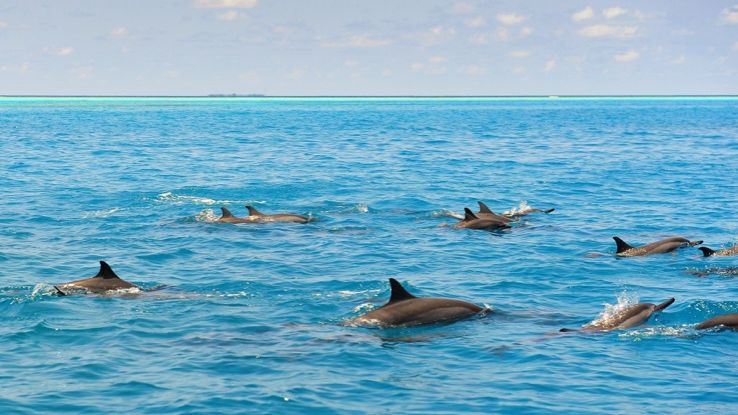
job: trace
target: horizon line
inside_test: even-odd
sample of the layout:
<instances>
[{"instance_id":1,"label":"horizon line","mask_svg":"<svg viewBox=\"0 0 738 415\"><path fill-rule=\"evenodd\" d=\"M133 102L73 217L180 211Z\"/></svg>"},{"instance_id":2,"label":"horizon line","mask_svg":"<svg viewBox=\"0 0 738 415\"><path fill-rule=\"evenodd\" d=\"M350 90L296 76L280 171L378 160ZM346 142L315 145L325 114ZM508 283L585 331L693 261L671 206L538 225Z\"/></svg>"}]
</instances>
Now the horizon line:
<instances>
[{"instance_id":1,"label":"horizon line","mask_svg":"<svg viewBox=\"0 0 738 415\"><path fill-rule=\"evenodd\" d=\"M277 95L255 94L219 94L197 95L105 95L85 94L75 95L53 94L31 94L27 95L13 94L0 94L0 98L211 98L248 98L252 99L269 98L604 98L611 97L615 98L670 97L678 98L683 97L734 97L738 98L738 94L612 94L559 94L505 95Z\"/></svg>"}]
</instances>

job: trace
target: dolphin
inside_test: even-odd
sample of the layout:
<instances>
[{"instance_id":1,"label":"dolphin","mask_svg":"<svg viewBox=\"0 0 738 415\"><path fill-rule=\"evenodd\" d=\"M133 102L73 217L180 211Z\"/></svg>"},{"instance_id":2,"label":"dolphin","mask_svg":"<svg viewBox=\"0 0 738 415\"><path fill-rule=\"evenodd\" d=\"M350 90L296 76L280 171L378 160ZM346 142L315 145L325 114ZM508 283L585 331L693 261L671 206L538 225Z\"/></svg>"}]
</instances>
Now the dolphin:
<instances>
[{"instance_id":1,"label":"dolphin","mask_svg":"<svg viewBox=\"0 0 738 415\"><path fill-rule=\"evenodd\" d=\"M111 268L105 261L100 261L100 270L96 276L88 278L65 283L59 285L54 287L59 295L64 296L76 292L82 292L98 294L103 294L109 291L123 289L140 288L133 284L119 278Z\"/></svg>"},{"instance_id":2,"label":"dolphin","mask_svg":"<svg viewBox=\"0 0 738 415\"><path fill-rule=\"evenodd\" d=\"M687 239L680 237L671 237L639 247L634 247L628 244L618 237L613 237L617 245L617 249L616 256L622 256L626 257L637 256L644 256L654 254L666 253L671 252L679 248L689 246L693 246L701 244L704 241L690 241Z\"/></svg>"},{"instance_id":3,"label":"dolphin","mask_svg":"<svg viewBox=\"0 0 738 415\"><path fill-rule=\"evenodd\" d=\"M243 218L235 217L226 207L221 207L222 216L216 220L216 222L225 223L232 223L236 224L241 223L253 223L257 221L251 217L251 219L247 217Z\"/></svg>"},{"instance_id":4,"label":"dolphin","mask_svg":"<svg viewBox=\"0 0 738 415\"><path fill-rule=\"evenodd\" d=\"M306 223L310 222L312 219L301 215L285 213L271 214L265 214L260 212L252 206L246 206L249 213L248 218L252 218L252 220L262 222L281 222Z\"/></svg>"},{"instance_id":5,"label":"dolphin","mask_svg":"<svg viewBox=\"0 0 738 415\"><path fill-rule=\"evenodd\" d=\"M458 228L484 230L492 230L511 227L508 223L497 219L486 217L477 217L469 208L465 208L465 218L458 223L453 227Z\"/></svg>"},{"instance_id":6,"label":"dolphin","mask_svg":"<svg viewBox=\"0 0 738 415\"><path fill-rule=\"evenodd\" d=\"M732 313L718 316L707 320L699 324L695 328L698 330L700 330L718 327L724 329L738 330L738 313Z\"/></svg>"},{"instance_id":7,"label":"dolphin","mask_svg":"<svg viewBox=\"0 0 738 415\"><path fill-rule=\"evenodd\" d=\"M699 247L698 249L702 251L705 257L712 256L729 256L738 255L738 245L731 246L733 247L717 250L713 250L707 247Z\"/></svg>"},{"instance_id":8,"label":"dolphin","mask_svg":"<svg viewBox=\"0 0 738 415\"><path fill-rule=\"evenodd\" d=\"M543 213L547 214L552 212L556 209L552 208L546 209L528 208L523 210L512 213L503 213L504 216L514 219L518 219L523 216L533 213Z\"/></svg>"},{"instance_id":9,"label":"dolphin","mask_svg":"<svg viewBox=\"0 0 738 415\"><path fill-rule=\"evenodd\" d=\"M675 300L673 297L668 300L658 305L647 303L639 303L626 307L615 315L610 317L605 320L598 320L583 326L581 329L570 329L564 328L559 331L561 332L588 331L606 331L629 328L640 325L649 319L652 314L663 310L672 304Z\"/></svg>"},{"instance_id":10,"label":"dolphin","mask_svg":"<svg viewBox=\"0 0 738 415\"><path fill-rule=\"evenodd\" d=\"M411 294L394 278L390 278L391 294L389 301L381 307L349 321L349 325L375 326L386 327L406 327L445 322L450 322L469 317L488 310L471 303L455 299L441 298L418 298Z\"/></svg>"},{"instance_id":11,"label":"dolphin","mask_svg":"<svg viewBox=\"0 0 738 415\"><path fill-rule=\"evenodd\" d=\"M513 219L509 216L500 215L493 212L484 202L478 201L479 211L476 216L480 218L485 218L498 220L502 222L507 223L511 222Z\"/></svg>"}]
</instances>

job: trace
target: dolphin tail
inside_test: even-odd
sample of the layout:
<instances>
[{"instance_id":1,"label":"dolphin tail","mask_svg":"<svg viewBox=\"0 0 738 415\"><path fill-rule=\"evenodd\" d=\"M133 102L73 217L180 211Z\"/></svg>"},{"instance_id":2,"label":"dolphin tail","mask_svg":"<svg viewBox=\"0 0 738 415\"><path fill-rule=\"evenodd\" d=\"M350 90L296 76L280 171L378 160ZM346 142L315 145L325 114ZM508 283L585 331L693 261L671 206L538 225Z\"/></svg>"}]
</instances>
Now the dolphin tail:
<instances>
[{"instance_id":1,"label":"dolphin tail","mask_svg":"<svg viewBox=\"0 0 738 415\"><path fill-rule=\"evenodd\" d=\"M550 209L545 209L541 211L546 214L553 212L554 210L555 212L555 208L548 208Z\"/></svg>"},{"instance_id":2,"label":"dolphin tail","mask_svg":"<svg viewBox=\"0 0 738 415\"><path fill-rule=\"evenodd\" d=\"M469 221L478 219L478 218L469 208L465 208L464 210L465 212L465 219L464 217L463 221Z\"/></svg>"},{"instance_id":3,"label":"dolphin tail","mask_svg":"<svg viewBox=\"0 0 738 415\"><path fill-rule=\"evenodd\" d=\"M495 214L494 213L485 203L484 203L480 201L478 201L479 209L480 207L479 213Z\"/></svg>"},{"instance_id":4,"label":"dolphin tail","mask_svg":"<svg viewBox=\"0 0 738 415\"><path fill-rule=\"evenodd\" d=\"M616 253L618 253L618 254L633 248L633 247L625 242L620 238L616 236L613 237L617 245L617 249Z\"/></svg>"},{"instance_id":5,"label":"dolphin tail","mask_svg":"<svg viewBox=\"0 0 738 415\"><path fill-rule=\"evenodd\" d=\"M257 209L250 205L246 205L248 206L245 206L248 211L250 216L263 216L263 214L257 210Z\"/></svg>"},{"instance_id":6,"label":"dolphin tail","mask_svg":"<svg viewBox=\"0 0 738 415\"><path fill-rule=\"evenodd\" d=\"M704 257L708 257L714 255L716 251L711 249L707 247L699 247L698 249L702 251L704 255Z\"/></svg>"},{"instance_id":7,"label":"dolphin tail","mask_svg":"<svg viewBox=\"0 0 738 415\"><path fill-rule=\"evenodd\" d=\"M222 214L222 218L230 218L235 216L226 208L224 207L221 207Z\"/></svg>"},{"instance_id":8,"label":"dolphin tail","mask_svg":"<svg viewBox=\"0 0 738 415\"><path fill-rule=\"evenodd\" d=\"M54 285L53 287L56 291L56 293L55 294L59 296L66 296L68 295L61 290L61 289Z\"/></svg>"},{"instance_id":9,"label":"dolphin tail","mask_svg":"<svg viewBox=\"0 0 738 415\"><path fill-rule=\"evenodd\" d=\"M654 312L658 312L663 310L675 302L675 298L670 298L670 299L662 303L655 306L654 311Z\"/></svg>"}]
</instances>

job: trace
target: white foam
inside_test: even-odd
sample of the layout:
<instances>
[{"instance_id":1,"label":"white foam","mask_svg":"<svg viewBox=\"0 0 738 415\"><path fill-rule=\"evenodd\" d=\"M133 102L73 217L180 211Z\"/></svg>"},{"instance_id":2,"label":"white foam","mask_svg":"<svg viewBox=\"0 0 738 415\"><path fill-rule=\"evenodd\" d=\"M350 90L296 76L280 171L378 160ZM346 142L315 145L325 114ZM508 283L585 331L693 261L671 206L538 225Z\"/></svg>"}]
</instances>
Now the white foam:
<instances>
[{"instance_id":1,"label":"white foam","mask_svg":"<svg viewBox=\"0 0 738 415\"><path fill-rule=\"evenodd\" d=\"M137 295L143 293L143 292L140 288L136 287L131 287L129 288L125 288L110 290L106 291L105 294L107 296L118 296L133 295Z\"/></svg>"},{"instance_id":2,"label":"white foam","mask_svg":"<svg viewBox=\"0 0 738 415\"><path fill-rule=\"evenodd\" d=\"M354 308L353 311L356 313L361 312L366 310L370 310L374 308L374 304L370 303L362 303Z\"/></svg>"},{"instance_id":3,"label":"white foam","mask_svg":"<svg viewBox=\"0 0 738 415\"><path fill-rule=\"evenodd\" d=\"M456 219L463 220L464 219L464 215L454 212L448 209L440 209L442 210L434 211L432 214L433 217L451 217Z\"/></svg>"},{"instance_id":4,"label":"white foam","mask_svg":"<svg viewBox=\"0 0 738 415\"><path fill-rule=\"evenodd\" d=\"M366 213L370 210L369 209L368 205L359 203L355 206L356 210L360 213Z\"/></svg>"},{"instance_id":5,"label":"white foam","mask_svg":"<svg viewBox=\"0 0 738 415\"><path fill-rule=\"evenodd\" d=\"M205 197L190 195L180 195L170 192L164 192L157 196L156 201L162 203L169 203L177 205L189 204L206 205L226 205L237 204L241 205L252 204L263 204L267 201L241 200L218 200Z\"/></svg>"},{"instance_id":6,"label":"white foam","mask_svg":"<svg viewBox=\"0 0 738 415\"><path fill-rule=\"evenodd\" d=\"M658 326L656 327L647 327L635 330L624 331L618 335L618 337L625 338L633 338L636 340L641 340L642 338L655 337L661 337L665 336L672 337L679 337L690 333L693 330L688 326L673 327L671 326Z\"/></svg>"},{"instance_id":7,"label":"white foam","mask_svg":"<svg viewBox=\"0 0 738 415\"><path fill-rule=\"evenodd\" d=\"M93 218L101 218L108 217L114 214L114 213L124 210L121 208L116 208L118 207L114 208L84 213L82 216L84 219Z\"/></svg>"}]
</instances>

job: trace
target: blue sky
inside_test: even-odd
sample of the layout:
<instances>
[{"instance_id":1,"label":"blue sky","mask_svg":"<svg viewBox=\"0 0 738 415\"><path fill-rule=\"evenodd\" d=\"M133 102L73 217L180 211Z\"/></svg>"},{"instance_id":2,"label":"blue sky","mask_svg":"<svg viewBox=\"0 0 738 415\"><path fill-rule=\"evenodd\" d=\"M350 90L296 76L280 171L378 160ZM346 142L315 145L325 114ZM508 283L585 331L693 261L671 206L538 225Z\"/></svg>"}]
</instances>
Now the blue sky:
<instances>
[{"instance_id":1,"label":"blue sky","mask_svg":"<svg viewBox=\"0 0 738 415\"><path fill-rule=\"evenodd\" d=\"M142 1L0 0L0 94L103 95L204 95L215 93L286 95L554 95L577 94L738 94L738 0L680 1L508 1L258 0L178 0Z\"/></svg>"}]
</instances>

